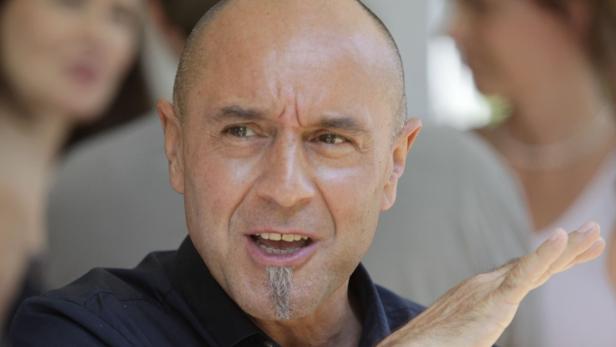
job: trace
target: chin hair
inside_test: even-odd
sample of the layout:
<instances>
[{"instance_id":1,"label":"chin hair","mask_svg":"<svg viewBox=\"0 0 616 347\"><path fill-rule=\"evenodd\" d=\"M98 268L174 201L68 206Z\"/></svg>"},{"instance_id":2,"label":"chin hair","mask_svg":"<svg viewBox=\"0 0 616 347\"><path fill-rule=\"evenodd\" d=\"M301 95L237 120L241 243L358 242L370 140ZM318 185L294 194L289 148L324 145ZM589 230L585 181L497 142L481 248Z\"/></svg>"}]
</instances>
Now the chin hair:
<instances>
[{"instance_id":1,"label":"chin hair","mask_svg":"<svg viewBox=\"0 0 616 347\"><path fill-rule=\"evenodd\" d=\"M268 285L270 292L270 296L276 316L276 320L287 320L291 319L292 309L291 311L290 300L292 284L293 272L292 268L282 267L267 267L266 270Z\"/></svg>"}]
</instances>

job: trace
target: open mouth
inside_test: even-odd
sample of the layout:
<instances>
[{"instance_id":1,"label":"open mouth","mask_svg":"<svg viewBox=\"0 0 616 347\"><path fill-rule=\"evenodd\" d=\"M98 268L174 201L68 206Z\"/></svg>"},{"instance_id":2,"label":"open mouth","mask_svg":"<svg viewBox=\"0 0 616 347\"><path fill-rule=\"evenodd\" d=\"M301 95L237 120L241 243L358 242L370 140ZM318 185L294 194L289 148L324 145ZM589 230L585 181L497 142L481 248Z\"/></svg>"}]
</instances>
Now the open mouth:
<instances>
[{"instance_id":1,"label":"open mouth","mask_svg":"<svg viewBox=\"0 0 616 347\"><path fill-rule=\"evenodd\" d=\"M250 238L258 248L268 255L277 256L287 256L292 255L311 245L313 242L309 237L293 234L264 233L251 235Z\"/></svg>"}]
</instances>

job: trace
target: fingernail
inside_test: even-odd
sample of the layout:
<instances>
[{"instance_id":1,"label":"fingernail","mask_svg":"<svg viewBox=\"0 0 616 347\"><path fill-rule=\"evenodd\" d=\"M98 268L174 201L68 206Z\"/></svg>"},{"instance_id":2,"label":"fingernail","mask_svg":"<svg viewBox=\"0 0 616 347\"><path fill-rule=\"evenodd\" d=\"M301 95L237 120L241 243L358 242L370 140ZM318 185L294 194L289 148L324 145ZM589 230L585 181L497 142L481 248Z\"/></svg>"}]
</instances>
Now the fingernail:
<instances>
[{"instance_id":1,"label":"fingernail","mask_svg":"<svg viewBox=\"0 0 616 347\"><path fill-rule=\"evenodd\" d=\"M561 229L557 229L557 230L553 232L549 239L550 242L554 242L558 240L562 237L563 233L562 234Z\"/></svg>"}]
</instances>

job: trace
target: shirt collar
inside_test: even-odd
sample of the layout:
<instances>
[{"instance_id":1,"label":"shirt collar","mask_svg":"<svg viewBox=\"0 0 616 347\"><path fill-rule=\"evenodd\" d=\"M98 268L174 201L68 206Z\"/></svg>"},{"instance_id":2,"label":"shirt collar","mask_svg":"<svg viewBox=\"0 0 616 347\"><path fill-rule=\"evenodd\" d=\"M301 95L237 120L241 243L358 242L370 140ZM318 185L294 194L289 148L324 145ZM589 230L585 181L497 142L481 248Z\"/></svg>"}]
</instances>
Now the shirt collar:
<instances>
[{"instance_id":1,"label":"shirt collar","mask_svg":"<svg viewBox=\"0 0 616 347\"><path fill-rule=\"evenodd\" d=\"M172 274L174 284L193 310L202 325L215 339L223 347L239 346L250 341L257 341L264 342L271 339L250 320L248 315L229 297L212 276L188 236L178 250L175 263L175 270ZM359 346L373 346L392 333L388 320L386 311L376 286L372 281L365 268L360 264L351 276L349 283L350 293L358 307L362 329Z\"/></svg>"},{"instance_id":2,"label":"shirt collar","mask_svg":"<svg viewBox=\"0 0 616 347\"><path fill-rule=\"evenodd\" d=\"M358 312L362 327L362 331L359 346L374 346L379 342L392 333L392 332L384 305L376 286L371 279L366 269L360 264L352 274L349 283L349 288L350 294L358 305Z\"/></svg>"}]
</instances>

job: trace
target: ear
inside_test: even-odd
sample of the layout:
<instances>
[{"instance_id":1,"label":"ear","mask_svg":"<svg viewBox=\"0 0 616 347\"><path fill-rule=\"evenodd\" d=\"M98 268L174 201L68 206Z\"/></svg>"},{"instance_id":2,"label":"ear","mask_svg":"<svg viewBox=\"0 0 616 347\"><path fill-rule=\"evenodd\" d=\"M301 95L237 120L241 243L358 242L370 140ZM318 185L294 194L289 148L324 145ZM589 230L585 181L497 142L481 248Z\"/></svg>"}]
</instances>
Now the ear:
<instances>
[{"instance_id":1,"label":"ear","mask_svg":"<svg viewBox=\"0 0 616 347\"><path fill-rule=\"evenodd\" d=\"M165 152L169 165L169 170L170 182L173 189L180 194L184 194L184 171L183 148L183 135L182 126L179 119L176 114L174 106L169 102L160 100L157 105L157 108L164 133L165 141Z\"/></svg>"},{"instance_id":2,"label":"ear","mask_svg":"<svg viewBox=\"0 0 616 347\"><path fill-rule=\"evenodd\" d=\"M382 203L381 210L384 211L392 207L396 199L397 191L397 184L405 169L407 156L414 142L422 127L422 122L418 119L410 119L405 124L397 138L392 149L391 157L392 163L389 179L386 181L384 189L384 196Z\"/></svg>"}]
</instances>

